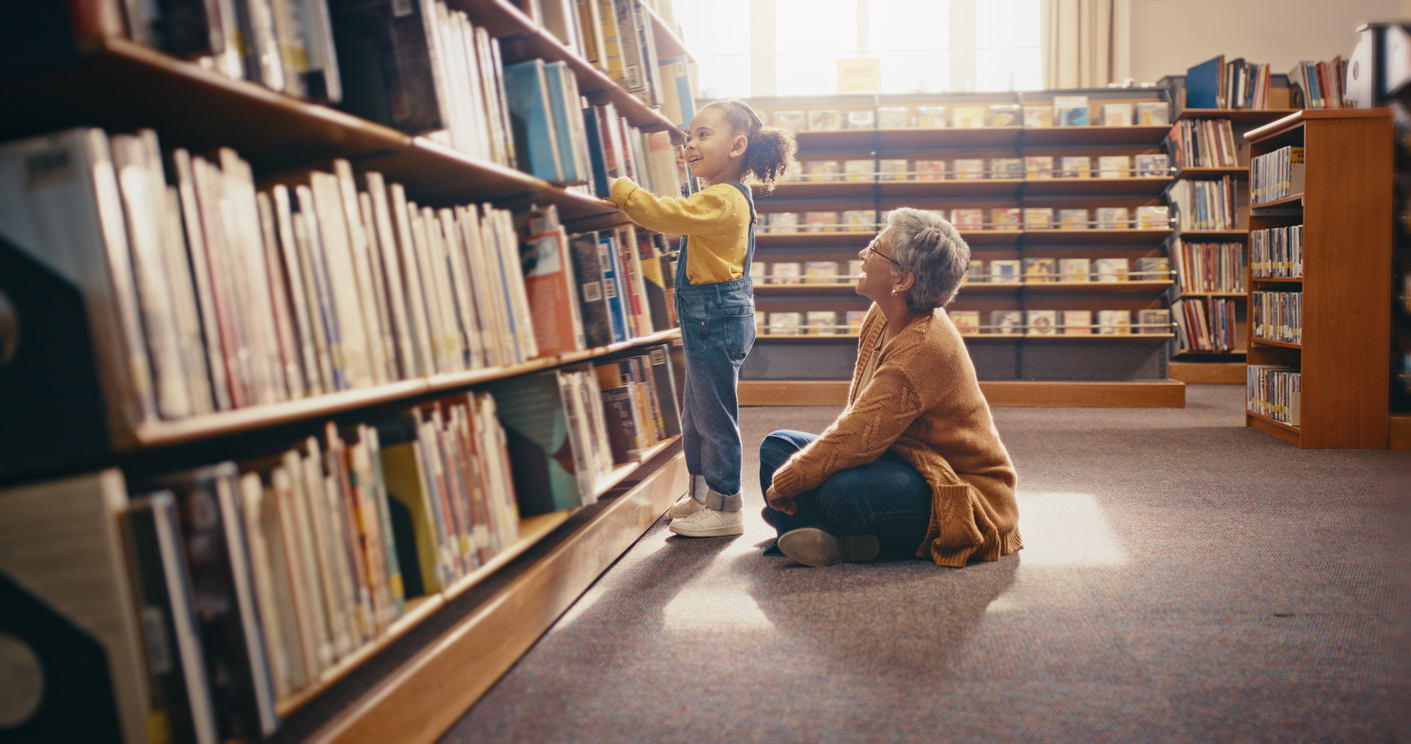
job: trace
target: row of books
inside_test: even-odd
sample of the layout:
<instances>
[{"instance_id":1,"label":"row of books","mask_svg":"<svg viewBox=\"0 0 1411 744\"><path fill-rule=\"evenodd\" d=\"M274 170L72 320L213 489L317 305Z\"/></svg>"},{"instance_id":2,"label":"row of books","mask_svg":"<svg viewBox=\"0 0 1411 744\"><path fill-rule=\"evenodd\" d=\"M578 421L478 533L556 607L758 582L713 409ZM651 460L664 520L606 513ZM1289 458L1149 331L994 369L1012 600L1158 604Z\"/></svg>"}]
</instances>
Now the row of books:
<instances>
[{"instance_id":1,"label":"row of books","mask_svg":"<svg viewBox=\"0 0 1411 744\"><path fill-rule=\"evenodd\" d=\"M877 180L888 181L997 180L1071 178L1092 178L1164 177L1170 174L1167 155L1162 154L1143 154L1134 156L1097 156L1097 168L1093 169L1093 158L1088 156L1066 156L1057 158L1058 168L1054 156L1028 156L1024 158L993 158L989 160L965 158L951 161L894 159L816 160L793 161L785 174L786 180L814 183L840 181L860 182Z\"/></svg>"},{"instance_id":2,"label":"row of books","mask_svg":"<svg viewBox=\"0 0 1411 744\"><path fill-rule=\"evenodd\" d=\"M1269 153L1251 158L1250 169L1250 202L1253 206L1304 193L1304 148L1299 146L1285 146Z\"/></svg>"},{"instance_id":3,"label":"row of books","mask_svg":"<svg viewBox=\"0 0 1411 744\"><path fill-rule=\"evenodd\" d=\"M990 208L987 222L984 209L933 210L961 231L996 230L1098 229L1103 230L1126 229L1170 229L1169 207L1163 206L1144 206L1135 208L1135 219L1127 206L1089 209L1017 208ZM856 232L876 228L876 214L871 210L855 210L846 212L766 213L761 221L761 231L770 234L839 232Z\"/></svg>"},{"instance_id":4,"label":"row of books","mask_svg":"<svg viewBox=\"0 0 1411 744\"><path fill-rule=\"evenodd\" d=\"M418 598L450 590L519 542L521 518L593 503L617 467L636 463L649 448L681 433L677 379L685 363L680 353L662 345L618 357L497 381L480 390L374 415L357 425L334 426L272 455L164 475L129 484L114 470L6 491L0 538L27 550L46 559L5 566L6 576L28 588L5 607L35 628L79 606L75 620L95 631L103 650L89 658L65 639L63 649L46 648L47 636L24 637L47 653L64 653L73 664L88 663L86 684L110 688L130 741L147 741L147 731L160 731L165 742L261 741L279 729L278 702L331 681L369 645L391 634Z\"/></svg>"},{"instance_id":5,"label":"row of books","mask_svg":"<svg viewBox=\"0 0 1411 744\"><path fill-rule=\"evenodd\" d=\"M1242 58L1226 63L1224 56L1220 56L1188 69L1185 81L1186 107L1200 109L1270 109L1272 82L1269 64L1248 62Z\"/></svg>"},{"instance_id":6,"label":"row of books","mask_svg":"<svg viewBox=\"0 0 1411 744\"><path fill-rule=\"evenodd\" d=\"M750 275L755 285L842 284L852 284L861 272L863 260L850 260L845 263L836 261L813 261L799 262L783 261L767 262L757 259L750 266ZM848 273L842 273L845 267Z\"/></svg>"},{"instance_id":7,"label":"row of books","mask_svg":"<svg viewBox=\"0 0 1411 744\"><path fill-rule=\"evenodd\" d=\"M1242 243L1186 243L1178 237L1170 245L1172 263L1176 266L1178 286L1181 293L1236 292L1241 293L1245 291L1246 250Z\"/></svg>"},{"instance_id":8,"label":"row of books","mask_svg":"<svg viewBox=\"0 0 1411 744\"><path fill-rule=\"evenodd\" d=\"M1297 368L1274 365L1251 365L1246 366L1247 378L1247 393L1246 398L1248 411L1295 427L1301 425L1301 371Z\"/></svg>"},{"instance_id":9,"label":"row of books","mask_svg":"<svg viewBox=\"0 0 1411 744\"><path fill-rule=\"evenodd\" d=\"M1172 184L1168 191L1168 197L1176 212L1177 222L1182 230L1236 230L1238 218L1236 199L1237 182L1230 176L1225 176L1217 180L1179 180Z\"/></svg>"},{"instance_id":10,"label":"row of books","mask_svg":"<svg viewBox=\"0 0 1411 744\"><path fill-rule=\"evenodd\" d=\"M1254 338L1297 344L1301 344L1302 330L1301 314L1302 310L1302 292L1267 292L1257 291L1251 293L1250 306L1251 319L1249 327Z\"/></svg>"},{"instance_id":11,"label":"row of books","mask_svg":"<svg viewBox=\"0 0 1411 744\"><path fill-rule=\"evenodd\" d=\"M1257 277L1284 277L1297 278L1303 276L1304 248L1303 238L1304 230L1303 224L1290 226L1250 231L1250 267L1251 275Z\"/></svg>"},{"instance_id":12,"label":"row of books","mask_svg":"<svg viewBox=\"0 0 1411 744\"><path fill-rule=\"evenodd\" d=\"M1176 122L1167 137L1167 148L1177 168L1231 168L1239 166L1239 151L1235 142L1232 124L1229 119L1187 119Z\"/></svg>"},{"instance_id":13,"label":"row of books","mask_svg":"<svg viewBox=\"0 0 1411 744\"><path fill-rule=\"evenodd\" d=\"M339 66L327 0L233 0L215 3L190 0L145 3L99 0L74 7L75 33L94 32L102 36L124 37L182 59L189 59L232 78L247 79L283 93L312 100L336 103L343 97Z\"/></svg>"},{"instance_id":14,"label":"row of books","mask_svg":"<svg viewBox=\"0 0 1411 744\"><path fill-rule=\"evenodd\" d=\"M1088 126L1090 108L1087 96L1056 96L1051 104L1022 105L1018 104L885 106L844 110L836 109L782 110L772 112L773 125L794 132L815 131L1010 127L1043 128L1058 126ZM1165 101L1100 104L1092 123L1101 126L1159 126L1169 124L1169 106Z\"/></svg>"},{"instance_id":15,"label":"row of books","mask_svg":"<svg viewBox=\"0 0 1411 744\"><path fill-rule=\"evenodd\" d=\"M1034 284L1058 282L1098 282L1103 283L1133 281L1169 281L1170 273L1168 259L1161 257L1145 257L1136 259L1134 264L1129 258L1063 258L1026 258L1021 260L999 259L987 261L971 259L965 282L975 284Z\"/></svg>"},{"instance_id":16,"label":"row of books","mask_svg":"<svg viewBox=\"0 0 1411 744\"><path fill-rule=\"evenodd\" d=\"M1238 308L1238 302L1228 298L1180 298L1171 303L1177 329L1178 353L1199 352L1228 352L1237 349L1236 327Z\"/></svg>"},{"instance_id":17,"label":"row of books","mask_svg":"<svg viewBox=\"0 0 1411 744\"><path fill-rule=\"evenodd\" d=\"M1131 310L1068 311L1050 310L996 310L985 314L981 311L949 309L947 313L963 336L989 334L1042 336L1065 335L1128 335L1132 333L1170 333L1170 311L1163 309L1139 309L1135 326ZM837 311L820 310L801 312L756 312L757 333L770 336L831 335L858 335L867 311L848 311L844 314ZM846 323L838 322L845 315Z\"/></svg>"},{"instance_id":18,"label":"row of books","mask_svg":"<svg viewBox=\"0 0 1411 744\"><path fill-rule=\"evenodd\" d=\"M420 377L510 364L641 336L672 327L662 270L664 239L627 227L583 238L597 246L574 259L553 207L531 213L523 242L509 212L484 205L435 210L409 202L399 184L386 185L378 173L364 173L361 192L348 162L336 160L333 173L311 171L287 176L282 183L257 192L249 166L233 150L221 149L209 160L175 149L167 167L154 132L108 136L99 129L77 129L0 146L0 184L8 185L0 205L0 231L35 259L83 288L112 423L124 429L148 422L259 405ZM37 179L44 168L54 168L63 178Z\"/></svg>"},{"instance_id":19,"label":"row of books","mask_svg":"<svg viewBox=\"0 0 1411 744\"><path fill-rule=\"evenodd\" d=\"M1329 61L1300 61L1289 72L1290 85L1302 92L1303 108L1314 109L1329 109L1350 108L1349 103L1346 98L1348 63L1340 55Z\"/></svg>"}]
</instances>

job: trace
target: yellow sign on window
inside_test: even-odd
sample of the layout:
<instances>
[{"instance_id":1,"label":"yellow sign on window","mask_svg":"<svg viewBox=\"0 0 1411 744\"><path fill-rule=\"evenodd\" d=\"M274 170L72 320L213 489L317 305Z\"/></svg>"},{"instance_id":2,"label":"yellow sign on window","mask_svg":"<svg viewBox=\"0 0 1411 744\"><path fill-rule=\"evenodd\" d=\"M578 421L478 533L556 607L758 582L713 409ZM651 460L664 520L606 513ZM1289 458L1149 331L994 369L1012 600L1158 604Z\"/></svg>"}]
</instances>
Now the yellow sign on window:
<instances>
[{"instance_id":1,"label":"yellow sign on window","mask_svg":"<svg viewBox=\"0 0 1411 744\"><path fill-rule=\"evenodd\" d=\"M880 58L846 58L837 60L837 89L839 93L850 92L871 92L880 90Z\"/></svg>"}]
</instances>

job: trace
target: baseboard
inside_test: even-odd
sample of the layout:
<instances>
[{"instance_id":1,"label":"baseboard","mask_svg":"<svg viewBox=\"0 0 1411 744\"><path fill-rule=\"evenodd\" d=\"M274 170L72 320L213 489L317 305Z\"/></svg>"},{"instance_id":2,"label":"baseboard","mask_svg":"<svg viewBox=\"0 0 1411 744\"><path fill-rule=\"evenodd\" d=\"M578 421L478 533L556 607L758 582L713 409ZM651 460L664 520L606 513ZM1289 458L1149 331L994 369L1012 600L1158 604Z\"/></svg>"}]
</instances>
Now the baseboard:
<instances>
[{"instance_id":1,"label":"baseboard","mask_svg":"<svg viewBox=\"0 0 1411 744\"><path fill-rule=\"evenodd\" d=\"M1034 381L980 381L981 390L992 407L1185 407L1185 383L1173 380L1143 382L1056 382ZM849 383L838 381L741 381L738 386L740 406L794 406L815 405L846 406Z\"/></svg>"},{"instance_id":2,"label":"baseboard","mask_svg":"<svg viewBox=\"0 0 1411 744\"><path fill-rule=\"evenodd\" d=\"M1389 419L1389 427L1388 448L1394 450L1411 450L1411 414L1392 414Z\"/></svg>"},{"instance_id":3,"label":"baseboard","mask_svg":"<svg viewBox=\"0 0 1411 744\"><path fill-rule=\"evenodd\" d=\"M1196 384L1246 384L1246 363L1212 362L1208 363L1188 362L1169 362L1169 375L1172 380Z\"/></svg>"},{"instance_id":4,"label":"baseboard","mask_svg":"<svg viewBox=\"0 0 1411 744\"><path fill-rule=\"evenodd\" d=\"M369 691L309 740L323 744L366 742L436 742L536 641L687 489L688 478L683 455L678 453L564 540L381 683Z\"/></svg>"}]
</instances>

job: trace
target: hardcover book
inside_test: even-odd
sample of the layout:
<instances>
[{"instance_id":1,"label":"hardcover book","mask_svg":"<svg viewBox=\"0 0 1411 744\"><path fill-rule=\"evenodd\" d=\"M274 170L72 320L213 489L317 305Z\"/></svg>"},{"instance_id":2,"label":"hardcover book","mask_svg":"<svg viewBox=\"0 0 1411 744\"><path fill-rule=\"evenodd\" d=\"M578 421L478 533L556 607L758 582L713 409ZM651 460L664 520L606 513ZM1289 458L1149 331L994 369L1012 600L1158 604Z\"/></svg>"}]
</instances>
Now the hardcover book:
<instances>
[{"instance_id":1,"label":"hardcover book","mask_svg":"<svg viewBox=\"0 0 1411 744\"><path fill-rule=\"evenodd\" d=\"M769 336L794 336L800 334L803 315L798 312L771 312L769 316Z\"/></svg>"},{"instance_id":2,"label":"hardcover book","mask_svg":"<svg viewBox=\"0 0 1411 744\"><path fill-rule=\"evenodd\" d=\"M1056 260L1052 258L1024 258L1023 262L1025 283L1045 283L1058 281Z\"/></svg>"},{"instance_id":3,"label":"hardcover book","mask_svg":"<svg viewBox=\"0 0 1411 744\"><path fill-rule=\"evenodd\" d=\"M877 125L879 129L905 129L913 127L909 107L877 107Z\"/></svg>"},{"instance_id":4,"label":"hardcover book","mask_svg":"<svg viewBox=\"0 0 1411 744\"><path fill-rule=\"evenodd\" d=\"M1088 100L1086 96L1057 96L1053 99L1054 111L1054 120L1057 126L1087 126L1089 122L1089 113Z\"/></svg>"},{"instance_id":5,"label":"hardcover book","mask_svg":"<svg viewBox=\"0 0 1411 744\"><path fill-rule=\"evenodd\" d=\"M990 269L990 283L1005 284L1016 284L1021 283L1020 272L1022 263L1018 260L1004 259L998 259L989 261Z\"/></svg>"},{"instance_id":6,"label":"hardcover book","mask_svg":"<svg viewBox=\"0 0 1411 744\"><path fill-rule=\"evenodd\" d=\"M916 174L916 179L923 181L936 181L945 180L946 176L946 162L942 160L919 160L915 162Z\"/></svg>"},{"instance_id":7,"label":"hardcover book","mask_svg":"<svg viewBox=\"0 0 1411 744\"><path fill-rule=\"evenodd\" d=\"M1085 282L1090 281L1091 265L1091 260L1086 258L1065 258L1059 260L1059 280L1063 282Z\"/></svg>"},{"instance_id":8,"label":"hardcover book","mask_svg":"<svg viewBox=\"0 0 1411 744\"><path fill-rule=\"evenodd\" d=\"M838 180L838 174L840 173L839 162L831 160L812 160L804 162L805 181L812 183Z\"/></svg>"},{"instance_id":9,"label":"hardcover book","mask_svg":"<svg viewBox=\"0 0 1411 744\"><path fill-rule=\"evenodd\" d=\"M842 118L839 110L808 110L808 131L836 131L842 129Z\"/></svg>"},{"instance_id":10,"label":"hardcover book","mask_svg":"<svg viewBox=\"0 0 1411 744\"><path fill-rule=\"evenodd\" d=\"M951 310L949 313L950 317L958 332L964 335L980 333L980 315L979 311L969 310Z\"/></svg>"},{"instance_id":11,"label":"hardcover book","mask_svg":"<svg viewBox=\"0 0 1411 744\"><path fill-rule=\"evenodd\" d=\"M613 342L612 324L604 286L603 272L598 253L598 239L596 233L588 233L574 236L570 241L570 250L577 290L577 296L586 346L592 348L607 346Z\"/></svg>"},{"instance_id":12,"label":"hardcover book","mask_svg":"<svg viewBox=\"0 0 1411 744\"><path fill-rule=\"evenodd\" d=\"M948 128L948 112L946 106L916 106L916 127L923 129L929 129Z\"/></svg>"},{"instance_id":13,"label":"hardcover book","mask_svg":"<svg viewBox=\"0 0 1411 744\"><path fill-rule=\"evenodd\" d=\"M1023 208L1023 225L1025 230L1045 229L1049 229L1053 228L1053 208Z\"/></svg>"},{"instance_id":14,"label":"hardcover book","mask_svg":"<svg viewBox=\"0 0 1411 744\"><path fill-rule=\"evenodd\" d=\"M989 125L996 127L1018 127L1023 125L1023 114L1022 107L1017 104L997 104L989 106Z\"/></svg>"},{"instance_id":15,"label":"hardcover book","mask_svg":"<svg viewBox=\"0 0 1411 744\"><path fill-rule=\"evenodd\" d=\"M1170 124L1169 104L1163 102L1138 102L1135 113L1138 125L1145 126L1164 126Z\"/></svg>"},{"instance_id":16,"label":"hardcover book","mask_svg":"<svg viewBox=\"0 0 1411 744\"><path fill-rule=\"evenodd\" d=\"M1027 310L1026 335L1044 335L1048 336L1057 335L1058 313L1054 310Z\"/></svg>"},{"instance_id":17,"label":"hardcover book","mask_svg":"<svg viewBox=\"0 0 1411 744\"><path fill-rule=\"evenodd\" d=\"M1016 231L1021 229L1021 208L991 208L991 229L997 230Z\"/></svg>"},{"instance_id":18,"label":"hardcover book","mask_svg":"<svg viewBox=\"0 0 1411 744\"><path fill-rule=\"evenodd\" d=\"M956 128L982 128L987 126L988 112L984 106L957 106L952 108L951 114L952 118L952 126Z\"/></svg>"},{"instance_id":19,"label":"hardcover book","mask_svg":"<svg viewBox=\"0 0 1411 744\"><path fill-rule=\"evenodd\" d=\"M1116 282L1128 280L1129 262L1128 258L1103 258L1093 261L1092 268L1095 282Z\"/></svg>"},{"instance_id":20,"label":"hardcover book","mask_svg":"<svg viewBox=\"0 0 1411 744\"><path fill-rule=\"evenodd\" d=\"M1025 172L1025 160L1018 158L995 158L990 160L990 177L996 179L1023 179Z\"/></svg>"},{"instance_id":21,"label":"hardcover book","mask_svg":"<svg viewBox=\"0 0 1411 744\"><path fill-rule=\"evenodd\" d=\"M851 110L846 112L846 117L844 121L844 129L855 130L869 130L874 128L874 112L871 110Z\"/></svg>"},{"instance_id":22,"label":"hardcover book","mask_svg":"<svg viewBox=\"0 0 1411 744\"><path fill-rule=\"evenodd\" d=\"M1125 335L1131 333L1131 310L1100 310L1097 316L1097 334L1102 335Z\"/></svg>"},{"instance_id":23,"label":"hardcover book","mask_svg":"<svg viewBox=\"0 0 1411 744\"><path fill-rule=\"evenodd\" d=\"M1133 105L1129 103L1119 103L1117 104L1103 104L1099 106L1099 118L1102 126L1131 126L1133 122Z\"/></svg>"},{"instance_id":24,"label":"hardcover book","mask_svg":"<svg viewBox=\"0 0 1411 744\"><path fill-rule=\"evenodd\" d=\"M570 438L570 429L559 373L551 371L488 382L485 389L495 397L500 423L504 427L515 491L521 516L544 514L583 505L584 496L580 491L574 442Z\"/></svg>"},{"instance_id":25,"label":"hardcover book","mask_svg":"<svg viewBox=\"0 0 1411 744\"><path fill-rule=\"evenodd\" d=\"M986 333L1009 335L1021 335L1023 331L1022 313L1018 310L995 310L990 312L990 327L986 329Z\"/></svg>"},{"instance_id":26,"label":"hardcover book","mask_svg":"<svg viewBox=\"0 0 1411 744\"><path fill-rule=\"evenodd\" d=\"M879 180L907 180L910 169L908 160L904 159L883 159L879 161Z\"/></svg>"},{"instance_id":27,"label":"hardcover book","mask_svg":"<svg viewBox=\"0 0 1411 744\"><path fill-rule=\"evenodd\" d=\"M985 168L985 161L982 159L957 159L953 161L955 177L958 180L982 180L986 177Z\"/></svg>"},{"instance_id":28,"label":"hardcover book","mask_svg":"<svg viewBox=\"0 0 1411 744\"><path fill-rule=\"evenodd\" d=\"M1054 123L1054 109L1050 106L1027 105L1023 107L1024 125L1027 128L1043 128L1052 127Z\"/></svg>"}]
</instances>

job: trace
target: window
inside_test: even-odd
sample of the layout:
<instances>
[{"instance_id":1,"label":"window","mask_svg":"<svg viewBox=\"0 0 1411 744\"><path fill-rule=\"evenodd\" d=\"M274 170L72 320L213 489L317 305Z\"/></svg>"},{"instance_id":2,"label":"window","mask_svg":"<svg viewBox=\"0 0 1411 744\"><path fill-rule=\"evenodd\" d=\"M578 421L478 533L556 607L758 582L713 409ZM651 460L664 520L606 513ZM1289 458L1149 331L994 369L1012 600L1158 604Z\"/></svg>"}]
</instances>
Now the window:
<instances>
[{"instance_id":1,"label":"window","mask_svg":"<svg viewBox=\"0 0 1411 744\"><path fill-rule=\"evenodd\" d=\"M673 4L686 44L697 60L699 93L707 97L782 96L835 93L837 59L867 55L881 59L883 93L1032 90L1043 87L1040 0L720 0L710 3L678 3Z\"/></svg>"}]
</instances>

